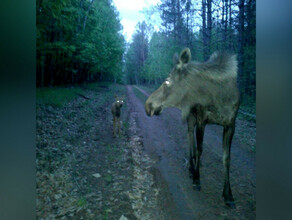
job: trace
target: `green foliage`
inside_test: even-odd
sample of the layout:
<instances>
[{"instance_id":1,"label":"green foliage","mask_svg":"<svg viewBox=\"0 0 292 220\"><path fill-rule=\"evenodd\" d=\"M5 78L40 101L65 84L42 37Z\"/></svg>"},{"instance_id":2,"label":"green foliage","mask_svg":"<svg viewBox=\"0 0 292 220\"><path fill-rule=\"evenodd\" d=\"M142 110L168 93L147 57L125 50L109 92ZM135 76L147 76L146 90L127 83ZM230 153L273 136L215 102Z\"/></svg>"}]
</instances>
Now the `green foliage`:
<instances>
[{"instance_id":1,"label":"green foliage","mask_svg":"<svg viewBox=\"0 0 292 220\"><path fill-rule=\"evenodd\" d=\"M129 46L126 56L126 69L127 79L128 83L132 84L135 83L135 84L144 83L142 75L144 71L145 62L146 62L148 55L148 38L147 36L148 28L145 22L142 22L137 24L135 33L134 33L132 42Z\"/></svg>"},{"instance_id":2,"label":"green foliage","mask_svg":"<svg viewBox=\"0 0 292 220\"><path fill-rule=\"evenodd\" d=\"M94 0L90 1L80 0L63 0L57 1L37 0L37 86L50 86L71 83L69 84L97 81L113 81L120 82L122 79L122 59L125 48L125 40L121 33L121 27L116 8L111 4L111 0Z\"/></svg>"},{"instance_id":3,"label":"green foliage","mask_svg":"<svg viewBox=\"0 0 292 220\"><path fill-rule=\"evenodd\" d=\"M108 174L106 174L104 178L107 183L111 183L113 179L112 175Z\"/></svg>"},{"instance_id":4,"label":"green foliage","mask_svg":"<svg viewBox=\"0 0 292 220\"><path fill-rule=\"evenodd\" d=\"M154 32L151 39L149 46L149 57L146 63L144 75L145 80L147 80L148 84L155 84L159 83L160 84L168 75L170 71L173 66L173 57L174 53L183 48L178 45L176 45L174 40L172 39L174 38L167 38L166 34L157 32Z\"/></svg>"},{"instance_id":5,"label":"green foliage","mask_svg":"<svg viewBox=\"0 0 292 220\"><path fill-rule=\"evenodd\" d=\"M36 97L37 103L40 104L51 105L57 107L62 107L65 103L74 99L77 97L77 93L82 94L82 89L80 88L67 88L58 87L54 88L37 88Z\"/></svg>"},{"instance_id":6,"label":"green foliage","mask_svg":"<svg viewBox=\"0 0 292 220\"><path fill-rule=\"evenodd\" d=\"M189 47L192 54L192 60L204 62L214 51L226 51L230 53L237 54L237 58L239 62L238 81L243 108L250 113L255 112L256 76L256 51L255 20L255 1L251 0L244 3L245 10L243 19L239 19L238 2L231 6L229 1L218 1L225 4L218 4L213 1L211 4L212 12L210 16L207 9L206 28L203 30L202 18L203 14L199 15L200 19L196 20L197 16L195 10L202 10L202 5L199 6L192 3L193 1L163 0L157 5L156 9L162 20L160 31L153 32L148 45L148 51L147 58L143 64L142 68L137 69L137 56L136 51L140 51L140 46L137 42L134 34L133 42L128 49L126 63L129 83L152 85L159 85L167 77L173 66L173 57L174 53L179 53L184 47ZM240 31L239 26L243 20L243 31ZM222 9L226 13L222 18ZM207 22L211 16L211 25Z\"/></svg>"},{"instance_id":7,"label":"green foliage","mask_svg":"<svg viewBox=\"0 0 292 220\"><path fill-rule=\"evenodd\" d=\"M107 88L112 84L109 82L96 82L92 83L88 83L85 87L88 89L92 90L99 91L103 88Z\"/></svg>"},{"instance_id":8,"label":"green foliage","mask_svg":"<svg viewBox=\"0 0 292 220\"><path fill-rule=\"evenodd\" d=\"M82 207L86 205L87 203L86 199L84 198L82 198L78 200L77 205L80 207Z\"/></svg>"},{"instance_id":9,"label":"green foliage","mask_svg":"<svg viewBox=\"0 0 292 220\"><path fill-rule=\"evenodd\" d=\"M252 98L255 104L256 82L256 13L256 0L244 1L244 13L241 14L243 7L239 7L239 1L230 6L226 0L217 2L211 1L212 14L207 10L204 18L208 22L203 29L203 13L195 13L203 9L201 4L196 4L189 0L182 1L176 0L161 0L151 13L157 12L162 20L160 31L154 31L151 21L138 23L130 44L126 45L124 38L121 33L122 28L119 19L119 15L111 0L61 0L57 1L37 0L37 86L52 86L66 84L72 84L88 82L108 82L136 84L159 85L167 76L173 66L172 59L175 52L179 53L183 48L190 47L193 60L203 61L216 50L223 50L238 54L239 66L239 73L238 80L243 100ZM127 46L127 53L124 54Z\"/></svg>"}]
</instances>

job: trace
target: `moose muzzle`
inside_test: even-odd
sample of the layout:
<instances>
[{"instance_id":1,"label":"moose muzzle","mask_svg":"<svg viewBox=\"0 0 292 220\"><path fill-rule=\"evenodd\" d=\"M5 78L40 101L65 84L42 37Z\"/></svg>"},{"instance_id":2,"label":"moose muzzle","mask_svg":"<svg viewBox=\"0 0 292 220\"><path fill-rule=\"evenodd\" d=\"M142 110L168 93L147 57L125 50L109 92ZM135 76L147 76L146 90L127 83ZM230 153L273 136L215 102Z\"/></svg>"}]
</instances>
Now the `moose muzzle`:
<instances>
[{"instance_id":1,"label":"moose muzzle","mask_svg":"<svg viewBox=\"0 0 292 220\"><path fill-rule=\"evenodd\" d=\"M161 106L154 108L152 103L150 103L146 102L145 107L146 114L151 117L151 116L155 115L159 115L161 113L162 109L162 108Z\"/></svg>"}]
</instances>

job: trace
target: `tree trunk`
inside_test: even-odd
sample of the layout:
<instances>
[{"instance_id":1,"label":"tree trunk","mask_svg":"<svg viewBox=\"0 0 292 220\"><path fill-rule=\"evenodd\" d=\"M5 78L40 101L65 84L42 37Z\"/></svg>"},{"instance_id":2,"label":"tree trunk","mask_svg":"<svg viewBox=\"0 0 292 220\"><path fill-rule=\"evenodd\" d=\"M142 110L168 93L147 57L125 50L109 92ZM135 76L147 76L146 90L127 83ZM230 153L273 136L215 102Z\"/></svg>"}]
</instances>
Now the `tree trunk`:
<instances>
[{"instance_id":1,"label":"tree trunk","mask_svg":"<svg viewBox=\"0 0 292 220\"><path fill-rule=\"evenodd\" d=\"M44 76L45 68L45 62L46 58L45 55L45 51L43 56L40 56L41 61L40 65L41 63L41 87L44 87L45 75Z\"/></svg>"},{"instance_id":2,"label":"tree trunk","mask_svg":"<svg viewBox=\"0 0 292 220\"><path fill-rule=\"evenodd\" d=\"M226 36L224 30L225 15L225 0L222 0L222 5L223 3L222 10L222 16L221 25L221 29L223 33L222 36L223 34L223 38L222 49L224 49L224 45L226 41Z\"/></svg>"},{"instance_id":3,"label":"tree trunk","mask_svg":"<svg viewBox=\"0 0 292 220\"><path fill-rule=\"evenodd\" d=\"M203 52L204 60L206 60L208 55L207 54L207 42L206 37L207 39L206 34L206 0L202 0L202 29L203 45Z\"/></svg>"},{"instance_id":4,"label":"tree trunk","mask_svg":"<svg viewBox=\"0 0 292 220\"><path fill-rule=\"evenodd\" d=\"M52 55L49 55L48 64L48 68L49 82L48 82L50 87L53 86L54 82L54 72L52 71L53 59Z\"/></svg>"},{"instance_id":5,"label":"tree trunk","mask_svg":"<svg viewBox=\"0 0 292 220\"><path fill-rule=\"evenodd\" d=\"M85 30L86 24L88 15L91 8L93 4L94 0L92 0L86 12L86 13L83 24L83 33Z\"/></svg>"},{"instance_id":6,"label":"tree trunk","mask_svg":"<svg viewBox=\"0 0 292 220\"><path fill-rule=\"evenodd\" d=\"M207 0L207 9L208 7L207 16L207 57L209 57L210 53L211 46L211 42L212 26L212 0Z\"/></svg>"},{"instance_id":7,"label":"tree trunk","mask_svg":"<svg viewBox=\"0 0 292 220\"><path fill-rule=\"evenodd\" d=\"M233 34L232 29L233 31L232 26L232 13L231 4L231 0L229 0L229 44L228 46L229 50L233 50L232 44L233 42Z\"/></svg>"},{"instance_id":8,"label":"tree trunk","mask_svg":"<svg viewBox=\"0 0 292 220\"><path fill-rule=\"evenodd\" d=\"M244 6L245 0L240 0L239 3L239 79L242 79L243 77L243 62L244 44ZM239 80L239 85L241 89L243 86L241 82Z\"/></svg>"},{"instance_id":9,"label":"tree trunk","mask_svg":"<svg viewBox=\"0 0 292 220\"><path fill-rule=\"evenodd\" d=\"M227 31L228 17L228 0L225 0L225 11L226 9L225 16L224 28L225 42L226 42L230 41L229 40L228 32ZM225 48L227 47L227 43L225 44Z\"/></svg>"},{"instance_id":10,"label":"tree trunk","mask_svg":"<svg viewBox=\"0 0 292 220\"><path fill-rule=\"evenodd\" d=\"M138 85L138 81L136 73L135 75L135 79L136 85Z\"/></svg>"}]
</instances>

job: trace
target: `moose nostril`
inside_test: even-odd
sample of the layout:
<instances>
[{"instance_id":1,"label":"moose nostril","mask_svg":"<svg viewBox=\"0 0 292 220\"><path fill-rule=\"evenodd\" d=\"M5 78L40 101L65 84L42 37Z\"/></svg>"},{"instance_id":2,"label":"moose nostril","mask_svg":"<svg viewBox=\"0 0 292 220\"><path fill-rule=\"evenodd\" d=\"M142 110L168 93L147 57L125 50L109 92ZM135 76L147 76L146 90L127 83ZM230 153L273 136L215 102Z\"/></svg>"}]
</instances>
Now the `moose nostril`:
<instances>
[{"instance_id":1,"label":"moose nostril","mask_svg":"<svg viewBox=\"0 0 292 220\"><path fill-rule=\"evenodd\" d=\"M152 103L146 103L145 106L146 113L149 117L150 116L152 107Z\"/></svg>"},{"instance_id":2,"label":"moose nostril","mask_svg":"<svg viewBox=\"0 0 292 220\"><path fill-rule=\"evenodd\" d=\"M155 110L154 114L157 115L159 115L161 113L162 109L163 108L159 107L156 109Z\"/></svg>"}]
</instances>

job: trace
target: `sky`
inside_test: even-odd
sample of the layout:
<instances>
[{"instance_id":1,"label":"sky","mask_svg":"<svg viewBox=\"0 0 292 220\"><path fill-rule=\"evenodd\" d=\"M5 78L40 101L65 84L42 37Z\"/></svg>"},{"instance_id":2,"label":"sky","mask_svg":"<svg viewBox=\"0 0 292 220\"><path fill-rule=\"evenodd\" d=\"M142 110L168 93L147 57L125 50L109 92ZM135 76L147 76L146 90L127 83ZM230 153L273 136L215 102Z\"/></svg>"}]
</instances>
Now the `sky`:
<instances>
[{"instance_id":1,"label":"sky","mask_svg":"<svg viewBox=\"0 0 292 220\"><path fill-rule=\"evenodd\" d=\"M135 27L138 22L143 22L141 21L146 20L146 16L142 13L142 10L151 6L151 5L155 5L161 1L159 0L113 0L114 3L118 10L120 14L121 23L124 29L123 28L123 33L127 42L129 42L135 29Z\"/></svg>"}]
</instances>

